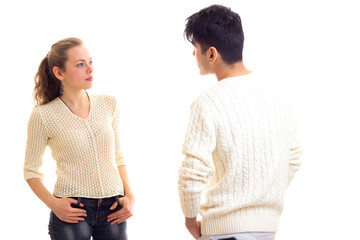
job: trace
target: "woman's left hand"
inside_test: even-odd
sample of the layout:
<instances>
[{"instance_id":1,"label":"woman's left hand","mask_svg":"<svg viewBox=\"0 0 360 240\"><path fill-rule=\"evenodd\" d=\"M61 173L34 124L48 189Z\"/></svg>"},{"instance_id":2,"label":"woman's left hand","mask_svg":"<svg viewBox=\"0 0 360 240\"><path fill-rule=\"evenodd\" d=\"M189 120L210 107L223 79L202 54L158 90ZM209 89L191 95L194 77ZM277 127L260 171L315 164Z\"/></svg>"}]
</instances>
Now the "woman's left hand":
<instances>
[{"instance_id":1,"label":"woman's left hand","mask_svg":"<svg viewBox=\"0 0 360 240\"><path fill-rule=\"evenodd\" d=\"M133 196L131 195L127 195L119 199L120 204L122 207L122 208L116 212L113 213L107 216L107 222L111 222L111 225L116 224L118 224L126 220L132 216L133 214L133 207L135 200ZM113 205L110 207L110 211L111 210L115 209L118 205L117 201L115 201Z\"/></svg>"}]
</instances>

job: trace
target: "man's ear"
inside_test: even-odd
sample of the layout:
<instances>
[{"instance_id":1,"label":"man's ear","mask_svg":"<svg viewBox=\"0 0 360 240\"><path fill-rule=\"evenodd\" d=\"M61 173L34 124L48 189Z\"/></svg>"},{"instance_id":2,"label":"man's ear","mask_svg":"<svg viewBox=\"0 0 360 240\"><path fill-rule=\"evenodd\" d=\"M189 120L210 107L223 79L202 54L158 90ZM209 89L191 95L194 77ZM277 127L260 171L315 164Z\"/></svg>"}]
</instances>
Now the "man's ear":
<instances>
[{"instance_id":1,"label":"man's ear","mask_svg":"<svg viewBox=\"0 0 360 240\"><path fill-rule=\"evenodd\" d=\"M63 76L62 72L59 68L55 66L56 67L52 67L54 68L52 69L54 74L56 78L60 80L60 81L63 80Z\"/></svg>"},{"instance_id":2,"label":"man's ear","mask_svg":"<svg viewBox=\"0 0 360 240\"><path fill-rule=\"evenodd\" d=\"M219 55L217 49L214 47L210 47L207 52L208 52L208 59L210 64L215 63Z\"/></svg>"}]
</instances>

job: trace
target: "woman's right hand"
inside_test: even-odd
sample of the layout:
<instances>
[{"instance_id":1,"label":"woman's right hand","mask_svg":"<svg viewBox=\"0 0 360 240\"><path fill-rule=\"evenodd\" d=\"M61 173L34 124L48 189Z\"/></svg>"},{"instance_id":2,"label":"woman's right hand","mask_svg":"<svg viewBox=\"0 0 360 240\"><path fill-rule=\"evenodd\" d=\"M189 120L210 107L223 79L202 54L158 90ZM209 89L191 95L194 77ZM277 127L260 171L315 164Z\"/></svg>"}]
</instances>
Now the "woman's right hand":
<instances>
[{"instance_id":1,"label":"woman's right hand","mask_svg":"<svg viewBox=\"0 0 360 240\"><path fill-rule=\"evenodd\" d=\"M63 221L69 223L77 223L80 221L84 221L84 217L88 216L87 215L85 210L83 209L78 208L74 208L70 205L73 204L77 205L77 200L70 198L56 198L51 205L51 209L58 218ZM82 204L80 204L80 208L81 207L85 206Z\"/></svg>"},{"instance_id":2,"label":"woman's right hand","mask_svg":"<svg viewBox=\"0 0 360 240\"><path fill-rule=\"evenodd\" d=\"M57 198L46 189L42 182L41 178L32 178L27 180L28 184L36 195L51 209L60 220L70 223L77 223L80 221L84 221L83 217L87 217L85 209L75 208L71 207L71 204L77 204L77 200L70 198ZM80 208L84 206L83 204L80 204Z\"/></svg>"}]
</instances>

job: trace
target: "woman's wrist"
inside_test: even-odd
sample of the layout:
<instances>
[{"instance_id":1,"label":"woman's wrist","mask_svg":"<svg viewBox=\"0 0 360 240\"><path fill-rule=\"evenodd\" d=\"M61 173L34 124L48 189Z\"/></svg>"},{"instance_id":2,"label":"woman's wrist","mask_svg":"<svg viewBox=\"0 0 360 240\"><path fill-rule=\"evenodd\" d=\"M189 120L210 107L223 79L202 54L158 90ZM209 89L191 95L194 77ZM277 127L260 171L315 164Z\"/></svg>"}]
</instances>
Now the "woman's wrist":
<instances>
[{"instance_id":1,"label":"woman's wrist","mask_svg":"<svg viewBox=\"0 0 360 240\"><path fill-rule=\"evenodd\" d=\"M57 200L59 199L57 198L53 195L49 195L44 201L45 204L52 210L53 210Z\"/></svg>"},{"instance_id":2,"label":"woman's wrist","mask_svg":"<svg viewBox=\"0 0 360 240\"><path fill-rule=\"evenodd\" d=\"M126 197L130 199L135 199L135 198L132 192L126 192L125 194L125 198Z\"/></svg>"},{"instance_id":3,"label":"woman's wrist","mask_svg":"<svg viewBox=\"0 0 360 240\"><path fill-rule=\"evenodd\" d=\"M27 181L29 185L32 190L38 197L43 203L51 209L53 208L53 204L57 199L54 195L49 192L43 184L41 179L37 178L31 178L33 179L28 179Z\"/></svg>"}]
</instances>

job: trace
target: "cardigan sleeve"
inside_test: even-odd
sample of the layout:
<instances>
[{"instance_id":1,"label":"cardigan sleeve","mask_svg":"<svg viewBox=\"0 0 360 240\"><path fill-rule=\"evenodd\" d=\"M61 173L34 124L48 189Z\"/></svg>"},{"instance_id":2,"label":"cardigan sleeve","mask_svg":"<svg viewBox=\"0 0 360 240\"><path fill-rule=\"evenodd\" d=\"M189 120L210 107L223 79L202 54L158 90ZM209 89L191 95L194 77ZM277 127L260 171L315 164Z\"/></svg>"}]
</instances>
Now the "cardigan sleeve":
<instances>
[{"instance_id":1,"label":"cardigan sleeve","mask_svg":"<svg viewBox=\"0 0 360 240\"><path fill-rule=\"evenodd\" d=\"M120 113L118 104L115 98L115 108L113 117L112 127L114 132L115 140L115 158L117 166L124 165L126 165L121 150L120 144L119 127Z\"/></svg>"},{"instance_id":2,"label":"cardigan sleeve","mask_svg":"<svg viewBox=\"0 0 360 240\"><path fill-rule=\"evenodd\" d=\"M28 122L27 135L26 149L25 153L24 172L24 176L25 180L33 178L38 178L43 179L44 175L39 170L42 165L43 161L43 156L47 145L48 139L47 133L41 116L39 108L34 108L31 114Z\"/></svg>"},{"instance_id":3,"label":"cardigan sleeve","mask_svg":"<svg viewBox=\"0 0 360 240\"><path fill-rule=\"evenodd\" d=\"M180 199L182 210L185 216L189 218L196 217L200 209L201 194L205 188L209 178L214 169L212 157L212 152L214 151L216 144L216 140L214 126L210 116L203 106L202 107L198 100L193 103L191 111L190 120L183 148L183 153L185 156L179 171L179 175L178 186Z\"/></svg>"}]
</instances>

